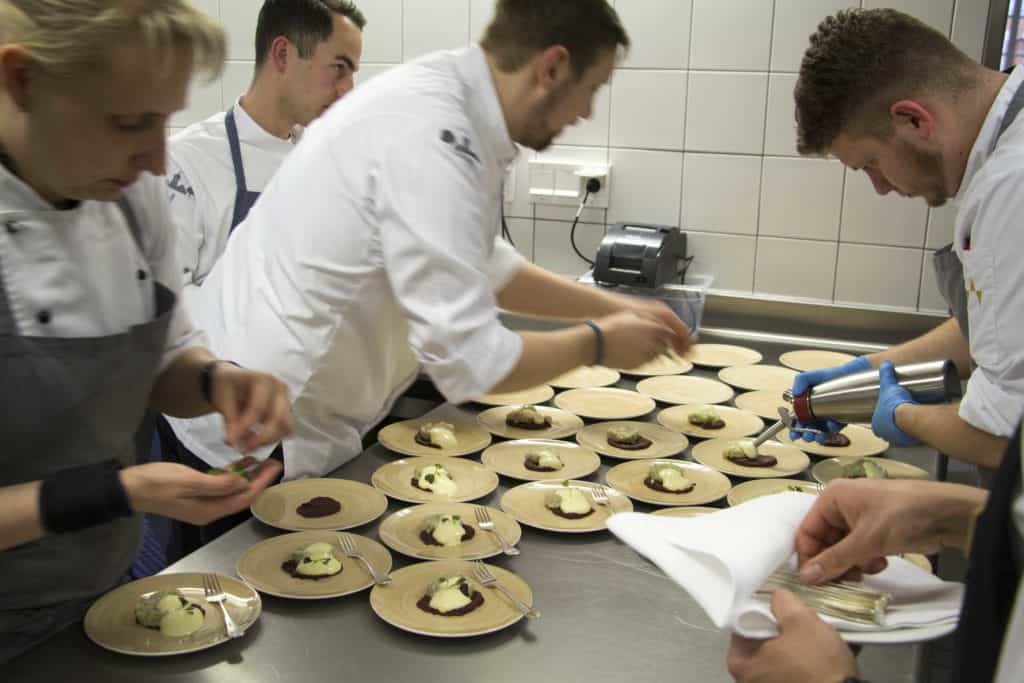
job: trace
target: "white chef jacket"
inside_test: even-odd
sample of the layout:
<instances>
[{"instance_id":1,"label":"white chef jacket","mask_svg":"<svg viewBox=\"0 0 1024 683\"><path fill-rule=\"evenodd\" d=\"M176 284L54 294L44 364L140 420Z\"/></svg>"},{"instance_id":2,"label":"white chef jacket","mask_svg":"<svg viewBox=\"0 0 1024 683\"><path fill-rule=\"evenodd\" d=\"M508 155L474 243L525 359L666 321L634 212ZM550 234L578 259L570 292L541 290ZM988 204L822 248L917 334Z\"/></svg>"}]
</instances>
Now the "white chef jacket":
<instances>
[{"instance_id":1,"label":"white chef jacket","mask_svg":"<svg viewBox=\"0 0 1024 683\"><path fill-rule=\"evenodd\" d=\"M1021 646L1024 642L1024 576L1018 587L1014 606L1003 641L1003 645L994 683L1018 683L1024 679L1024 650ZM1024 495L1019 495L1013 504L1012 517L1015 528L1020 537L1024 539ZM1024 451L1021 456L1024 463ZM1024 478L1024 469L1022 469L1022 478ZM1024 488L1024 479L1022 479L1022 488ZM1024 450L1024 441L1021 448Z\"/></svg>"},{"instance_id":2,"label":"white chef jacket","mask_svg":"<svg viewBox=\"0 0 1024 683\"><path fill-rule=\"evenodd\" d=\"M124 333L134 326L151 321L156 315L154 279L176 293L180 286L173 230L167 208L163 179L146 174L125 192L140 225L142 248L141 253L124 216L116 202L83 201L74 208L59 211L0 164L0 275L19 335L56 338L109 336ZM203 343L182 306L176 306L172 317L160 371L186 349Z\"/></svg>"},{"instance_id":3,"label":"white chef jacket","mask_svg":"<svg viewBox=\"0 0 1024 683\"><path fill-rule=\"evenodd\" d=\"M521 267L523 260L499 235L502 179L516 154L481 47L474 47L430 55L390 71L350 94L307 129L297 149L288 157L197 293L194 315L218 355L276 375L289 385L296 431L284 448L286 478L324 475L361 452L361 436L382 419L422 366L450 402L463 402L487 392L511 372L521 356L522 340L499 322L495 296ZM169 421L184 445L213 466L229 462L238 456L224 444L218 417Z\"/></svg>"},{"instance_id":4,"label":"white chef jacket","mask_svg":"<svg viewBox=\"0 0 1024 683\"><path fill-rule=\"evenodd\" d=\"M959 410L960 417L977 428L998 436L1011 438L1024 412L1024 111L996 142L996 138L1011 98L1024 81L1024 68L1017 67L1008 78L988 114L970 154L957 200L959 206L954 233L954 248L963 265L968 301L970 352L977 366L971 376Z\"/></svg>"},{"instance_id":5,"label":"white chef jacket","mask_svg":"<svg viewBox=\"0 0 1024 683\"><path fill-rule=\"evenodd\" d=\"M178 230L178 258L182 265L180 276L187 300L193 296L195 288L201 285L224 250L229 236L235 203L236 183L225 123L226 112L220 112L201 122L192 125L170 138L168 149L167 193L174 222ZM234 109L241 153L248 190L261 193L292 148L302 130L297 130L290 140L278 138L261 128L237 102Z\"/></svg>"}]
</instances>

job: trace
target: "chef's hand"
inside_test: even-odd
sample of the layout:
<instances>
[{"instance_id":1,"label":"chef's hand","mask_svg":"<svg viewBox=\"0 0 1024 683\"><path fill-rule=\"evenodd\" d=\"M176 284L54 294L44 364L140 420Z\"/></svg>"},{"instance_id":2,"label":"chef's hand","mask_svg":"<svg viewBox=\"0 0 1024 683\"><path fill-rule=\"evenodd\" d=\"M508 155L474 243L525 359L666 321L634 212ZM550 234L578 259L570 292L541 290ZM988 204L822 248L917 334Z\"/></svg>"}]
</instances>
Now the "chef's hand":
<instances>
[{"instance_id":1,"label":"chef's hand","mask_svg":"<svg viewBox=\"0 0 1024 683\"><path fill-rule=\"evenodd\" d=\"M879 366L880 392L871 421L872 429L875 433L895 446L906 446L919 445L919 441L905 433L897 426L895 414L898 406L905 403L917 404L908 390L898 384L892 361L885 361Z\"/></svg>"},{"instance_id":2,"label":"chef's hand","mask_svg":"<svg viewBox=\"0 0 1024 683\"><path fill-rule=\"evenodd\" d=\"M733 635L727 660L729 673L740 683L837 683L858 674L854 655L835 630L819 618L817 614L788 591L778 590L773 593L771 607L779 626L780 636L769 640L753 640Z\"/></svg>"},{"instance_id":3,"label":"chef's hand","mask_svg":"<svg viewBox=\"0 0 1024 683\"><path fill-rule=\"evenodd\" d=\"M282 470L282 464L269 458L250 473L251 481L232 474L210 475L204 474L186 466L174 463L158 462L121 469L120 476L133 510L161 515L196 525L205 525L215 520L247 509L263 490L273 482Z\"/></svg>"},{"instance_id":4,"label":"chef's hand","mask_svg":"<svg viewBox=\"0 0 1024 683\"><path fill-rule=\"evenodd\" d=\"M669 306L661 301L637 297L626 297L630 305L628 309L642 316L649 317L664 324L676 334L671 348L678 354L683 356L690 348L694 341L694 336L689 328Z\"/></svg>"},{"instance_id":5,"label":"chef's hand","mask_svg":"<svg viewBox=\"0 0 1024 683\"><path fill-rule=\"evenodd\" d=\"M800 580L810 584L818 584L837 579L859 580L864 573L878 573L887 566L885 557L904 552L936 553L946 546L964 548L975 518L984 507L988 492L974 487L946 483L899 480L838 479L830 483L813 504L796 532L795 544L800 566Z\"/></svg>"},{"instance_id":6,"label":"chef's hand","mask_svg":"<svg viewBox=\"0 0 1024 683\"><path fill-rule=\"evenodd\" d=\"M839 366L800 373L794 380L792 391L794 397L802 395L815 386L844 376L873 369L866 356L861 356ZM790 431L790 436L793 441L801 439L808 442L815 441L822 443L828 434L840 431L846 425L832 420L807 423L797 421L796 426L802 428L811 428L824 432L820 434Z\"/></svg>"},{"instance_id":7,"label":"chef's hand","mask_svg":"<svg viewBox=\"0 0 1024 683\"><path fill-rule=\"evenodd\" d=\"M601 318L595 322L601 331L604 338L604 365L615 368L634 368L653 359L667 350L683 344L674 328L657 316L647 313L643 314L631 311L625 311Z\"/></svg>"},{"instance_id":8,"label":"chef's hand","mask_svg":"<svg viewBox=\"0 0 1024 683\"><path fill-rule=\"evenodd\" d=\"M242 452L246 453L261 446L278 443L292 432L292 421L288 390L285 384L271 375L241 368L229 363L219 363L212 369L211 384L211 403L225 419L225 442Z\"/></svg>"}]
</instances>

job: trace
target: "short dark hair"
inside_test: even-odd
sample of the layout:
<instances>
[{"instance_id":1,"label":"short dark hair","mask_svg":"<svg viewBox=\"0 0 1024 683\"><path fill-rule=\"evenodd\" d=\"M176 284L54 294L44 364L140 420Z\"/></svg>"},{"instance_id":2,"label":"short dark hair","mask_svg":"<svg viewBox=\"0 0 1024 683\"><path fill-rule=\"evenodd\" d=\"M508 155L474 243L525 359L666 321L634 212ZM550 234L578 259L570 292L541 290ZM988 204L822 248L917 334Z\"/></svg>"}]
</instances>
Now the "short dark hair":
<instances>
[{"instance_id":1,"label":"short dark hair","mask_svg":"<svg viewBox=\"0 0 1024 683\"><path fill-rule=\"evenodd\" d=\"M328 39L333 33L333 15L337 14L346 17L362 31L366 25L366 19L355 3L349 0L265 0L258 17L255 41L256 67L261 66L267 58L274 40L280 36L286 37L297 49L301 57L310 58L318 45Z\"/></svg>"},{"instance_id":2,"label":"short dark hair","mask_svg":"<svg viewBox=\"0 0 1024 683\"><path fill-rule=\"evenodd\" d=\"M826 18L810 38L810 45L804 54L794 94L798 134L797 149L802 154L826 154L839 134L887 136L892 132L888 109L893 102L930 93L956 94L974 87L980 66L949 41L945 35L908 15L892 9L849 9Z\"/></svg>"},{"instance_id":3,"label":"short dark hair","mask_svg":"<svg viewBox=\"0 0 1024 683\"><path fill-rule=\"evenodd\" d=\"M496 61L499 69L508 72L521 68L537 53L551 46L560 45L568 50L574 73L578 78L596 62L601 53L621 46L628 49L630 41L617 13L606 0L498 0L494 18L482 38L481 45Z\"/></svg>"}]
</instances>

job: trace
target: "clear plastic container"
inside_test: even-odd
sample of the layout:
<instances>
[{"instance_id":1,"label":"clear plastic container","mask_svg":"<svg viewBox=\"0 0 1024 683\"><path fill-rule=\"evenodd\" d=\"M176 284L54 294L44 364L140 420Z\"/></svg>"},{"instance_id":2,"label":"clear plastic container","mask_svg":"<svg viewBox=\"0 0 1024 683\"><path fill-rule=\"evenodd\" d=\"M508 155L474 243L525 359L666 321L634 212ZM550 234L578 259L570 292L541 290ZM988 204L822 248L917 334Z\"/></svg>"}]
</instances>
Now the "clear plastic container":
<instances>
[{"instance_id":1,"label":"clear plastic container","mask_svg":"<svg viewBox=\"0 0 1024 683\"><path fill-rule=\"evenodd\" d=\"M694 333L700 329L707 292L713 283L714 275L688 274L684 284L669 284L655 289L631 287L624 285L607 285L595 283L592 270L578 278L580 283L611 290L624 294L642 297L653 297L659 299L668 305Z\"/></svg>"}]
</instances>

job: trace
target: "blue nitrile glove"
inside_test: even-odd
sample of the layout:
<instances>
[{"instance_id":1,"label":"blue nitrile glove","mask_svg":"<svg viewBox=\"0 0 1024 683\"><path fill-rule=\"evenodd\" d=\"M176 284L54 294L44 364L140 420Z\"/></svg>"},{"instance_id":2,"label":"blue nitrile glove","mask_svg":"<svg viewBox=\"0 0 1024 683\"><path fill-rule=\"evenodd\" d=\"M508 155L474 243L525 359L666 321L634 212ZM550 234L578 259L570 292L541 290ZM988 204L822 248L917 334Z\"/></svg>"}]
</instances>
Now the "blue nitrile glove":
<instances>
[{"instance_id":1,"label":"blue nitrile glove","mask_svg":"<svg viewBox=\"0 0 1024 683\"><path fill-rule=\"evenodd\" d=\"M861 356L839 366L800 373L794 380L792 391L793 397L801 395L812 387L837 378L865 371L870 371L872 367L866 356ZM823 442L828 434L840 431L846 425L832 420L807 423L796 421L796 427L817 429L825 433L819 435L790 431L790 437L793 442L798 440Z\"/></svg>"},{"instance_id":2,"label":"blue nitrile glove","mask_svg":"<svg viewBox=\"0 0 1024 683\"><path fill-rule=\"evenodd\" d=\"M906 446L919 445L919 441L903 432L895 423L895 411L898 406L905 403L918 404L907 389L898 384L893 363L889 361L884 361L879 368L880 392L872 418L871 426L874 433L895 446Z\"/></svg>"}]
</instances>

